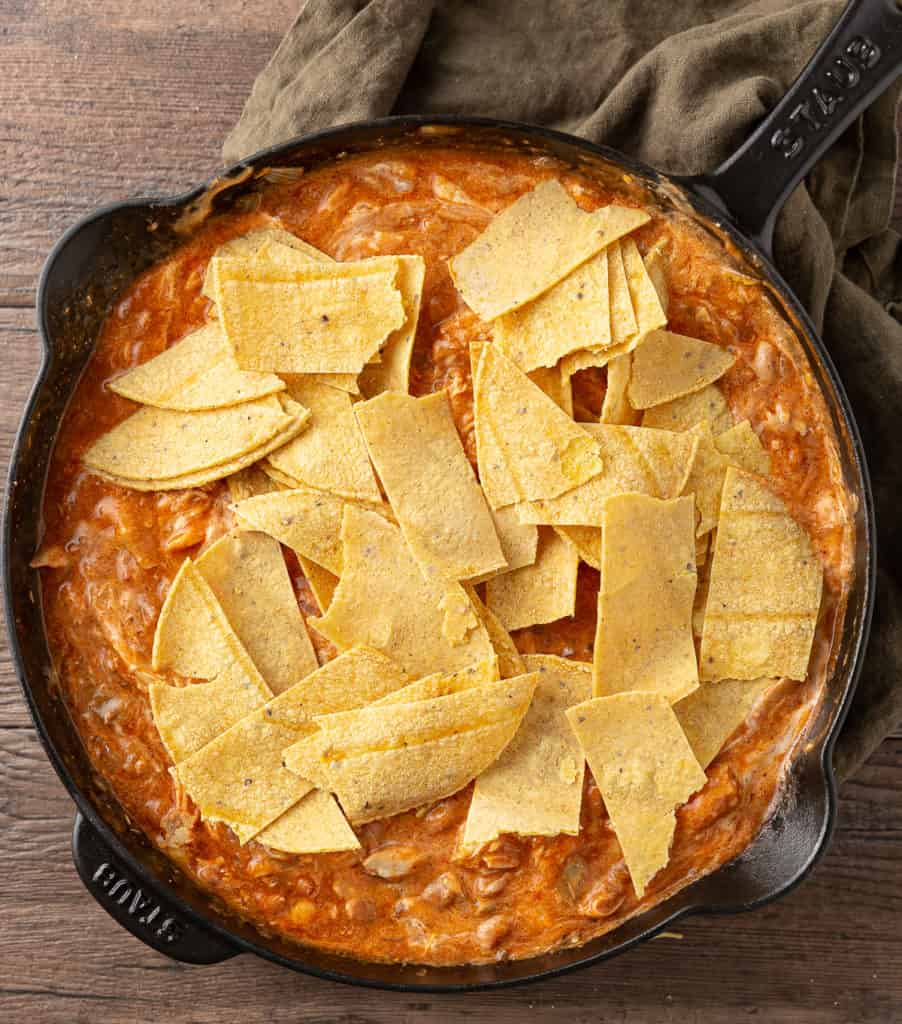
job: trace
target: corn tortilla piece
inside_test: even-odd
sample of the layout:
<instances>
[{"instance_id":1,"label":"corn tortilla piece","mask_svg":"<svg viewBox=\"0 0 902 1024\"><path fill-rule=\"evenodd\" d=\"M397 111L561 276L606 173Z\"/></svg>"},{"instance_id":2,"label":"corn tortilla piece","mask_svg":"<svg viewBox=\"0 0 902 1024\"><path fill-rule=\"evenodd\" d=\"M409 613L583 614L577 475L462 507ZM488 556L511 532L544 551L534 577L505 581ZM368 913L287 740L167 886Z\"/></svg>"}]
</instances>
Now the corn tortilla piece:
<instances>
[{"instance_id":1,"label":"corn tortilla piece","mask_svg":"<svg viewBox=\"0 0 902 1024\"><path fill-rule=\"evenodd\" d=\"M600 416L600 422L615 425L636 426L639 421L639 415L629 403L627 393L631 368L632 353L625 353L608 362L606 389Z\"/></svg>"},{"instance_id":2,"label":"corn tortilla piece","mask_svg":"<svg viewBox=\"0 0 902 1024\"><path fill-rule=\"evenodd\" d=\"M469 855L502 834L553 836L563 833L577 836L579 832L585 758L565 714L567 709L590 699L592 686L590 665L550 655L529 655L525 659L529 672L537 675L535 693L516 735L494 763L477 777L460 846L460 852Z\"/></svg>"},{"instance_id":3,"label":"corn tortilla piece","mask_svg":"<svg viewBox=\"0 0 902 1024\"><path fill-rule=\"evenodd\" d=\"M217 480L227 478L257 463L272 451L292 440L305 428L309 416L306 412L301 416L287 416L288 426L263 445L239 457L200 471L163 479L133 479L108 473L98 469L91 470L94 474L113 483L126 488L142 491L168 491L199 487Z\"/></svg>"},{"instance_id":4,"label":"corn tortilla piece","mask_svg":"<svg viewBox=\"0 0 902 1024\"><path fill-rule=\"evenodd\" d=\"M358 708L405 685L407 677L392 660L375 651L355 649L337 657L278 696L241 719L187 759L177 764L176 775L207 821L224 821L245 844L315 788L310 783L282 766L283 750L315 731L314 716Z\"/></svg>"},{"instance_id":5,"label":"corn tortilla piece","mask_svg":"<svg viewBox=\"0 0 902 1024\"><path fill-rule=\"evenodd\" d=\"M495 341L515 364L528 373L538 368L554 368L561 358L581 348L607 348L611 343L607 252L603 249L535 299L513 311L502 315L493 322L493 333Z\"/></svg>"},{"instance_id":6,"label":"corn tortilla piece","mask_svg":"<svg viewBox=\"0 0 902 1024\"><path fill-rule=\"evenodd\" d=\"M232 502L236 503L250 497L274 492L279 489L277 484L266 475L258 465L253 465L229 476L226 481L229 489L229 494Z\"/></svg>"},{"instance_id":7,"label":"corn tortilla piece","mask_svg":"<svg viewBox=\"0 0 902 1024\"><path fill-rule=\"evenodd\" d=\"M238 523L244 528L263 532L337 576L342 573L341 528L343 512L349 502L341 497L307 487L296 488L250 498L233 506Z\"/></svg>"},{"instance_id":8,"label":"corn tortilla piece","mask_svg":"<svg viewBox=\"0 0 902 1024\"><path fill-rule=\"evenodd\" d=\"M489 506L495 529L502 551L505 564L496 570L470 579L466 582L477 584L493 577L534 563L537 551L538 535L536 525L521 523L516 506L507 506L501 509L493 509Z\"/></svg>"},{"instance_id":9,"label":"corn tortilla piece","mask_svg":"<svg viewBox=\"0 0 902 1024\"><path fill-rule=\"evenodd\" d=\"M602 527L601 572L593 666L594 694L599 697L632 690L657 691L675 703L699 687L698 668L692 631L692 613L697 581L695 565L695 513L691 497L663 501L640 494L623 494L606 500Z\"/></svg>"},{"instance_id":10,"label":"corn tortilla piece","mask_svg":"<svg viewBox=\"0 0 902 1024\"><path fill-rule=\"evenodd\" d=\"M556 533L571 543L576 549L581 560L596 569L600 571L601 561L601 527L585 526L572 526L562 525L553 527Z\"/></svg>"},{"instance_id":11,"label":"corn tortilla piece","mask_svg":"<svg viewBox=\"0 0 902 1024\"><path fill-rule=\"evenodd\" d=\"M318 668L318 662L296 599L279 542L265 533L239 531L226 534L209 547L196 561L196 567L212 589L230 624L274 694L280 694Z\"/></svg>"},{"instance_id":12,"label":"corn tortilla piece","mask_svg":"<svg viewBox=\"0 0 902 1024\"><path fill-rule=\"evenodd\" d=\"M666 243L665 239L659 239L648 250L643 257L647 273L652 282L664 313L666 314L669 306L669 291L667 267L668 259L665 253Z\"/></svg>"},{"instance_id":13,"label":"corn tortilla piece","mask_svg":"<svg viewBox=\"0 0 902 1024\"><path fill-rule=\"evenodd\" d=\"M311 412L311 421L307 429L293 441L272 453L267 462L297 486L304 486L326 491L344 498L380 503L381 496L350 398L346 393L324 384L310 381L301 376L287 377L288 392L293 399Z\"/></svg>"},{"instance_id":14,"label":"corn tortilla piece","mask_svg":"<svg viewBox=\"0 0 902 1024\"><path fill-rule=\"evenodd\" d=\"M778 681L769 677L755 680L726 680L704 683L690 695L673 705L673 709L700 765L706 769L722 749L726 742L746 719L754 706L765 692Z\"/></svg>"},{"instance_id":15,"label":"corn tortilla piece","mask_svg":"<svg viewBox=\"0 0 902 1024\"><path fill-rule=\"evenodd\" d=\"M579 741L603 799L626 862L636 895L641 898L651 880L667 864L675 826L675 810L707 782L706 775L696 759L676 715L663 694L652 692L625 692L613 696L597 698L569 709L566 714Z\"/></svg>"},{"instance_id":16,"label":"corn tortilla piece","mask_svg":"<svg viewBox=\"0 0 902 1024\"><path fill-rule=\"evenodd\" d=\"M536 682L535 674L484 684L430 700L370 707L318 718L319 731L284 751L285 766L320 787L334 793L351 823L360 824L439 800L463 788L499 756L516 732L532 698Z\"/></svg>"},{"instance_id":17,"label":"corn tortilla piece","mask_svg":"<svg viewBox=\"0 0 902 1024\"><path fill-rule=\"evenodd\" d=\"M721 377L735 363L735 356L720 346L697 339L663 330L656 330L649 335L634 353L628 395L633 408L646 409L700 390Z\"/></svg>"},{"instance_id":18,"label":"corn tortilla piece","mask_svg":"<svg viewBox=\"0 0 902 1024\"><path fill-rule=\"evenodd\" d=\"M239 369L218 323L208 323L192 332L157 356L130 370L107 384L108 389L137 403L177 411L207 410L246 402L283 390L285 385L278 376Z\"/></svg>"},{"instance_id":19,"label":"corn tortilla piece","mask_svg":"<svg viewBox=\"0 0 902 1024\"><path fill-rule=\"evenodd\" d=\"M683 489L684 495L694 495L696 507L698 514L697 535L702 536L717 526L721 496L725 474L730 462L716 447L710 425L707 421L703 421L687 432L685 436L695 436L699 442L691 469Z\"/></svg>"},{"instance_id":20,"label":"corn tortilla piece","mask_svg":"<svg viewBox=\"0 0 902 1024\"><path fill-rule=\"evenodd\" d=\"M542 367L532 371L528 374L529 378L569 416L573 418L573 407L572 384L569 376L562 373L559 367ZM471 344L471 353L477 347Z\"/></svg>"},{"instance_id":21,"label":"corn tortilla piece","mask_svg":"<svg viewBox=\"0 0 902 1024\"><path fill-rule=\"evenodd\" d=\"M396 284L401 294L405 318L401 326L390 334L381 351L381 360L378 364L365 366L359 377L360 390L368 399L386 391L408 392L410 363L415 341L425 274L425 262L420 255L401 255L396 257L399 266Z\"/></svg>"},{"instance_id":22,"label":"corn tortilla piece","mask_svg":"<svg viewBox=\"0 0 902 1024\"><path fill-rule=\"evenodd\" d=\"M297 557L302 570L320 610L320 614L324 614L329 606L338 583L338 577L311 560L298 553Z\"/></svg>"},{"instance_id":23,"label":"corn tortilla piece","mask_svg":"<svg viewBox=\"0 0 902 1024\"><path fill-rule=\"evenodd\" d=\"M494 509L515 503L554 497L599 474L604 467L599 445L583 427L577 424L491 343L481 349L474 387L474 418L480 479L487 499Z\"/></svg>"},{"instance_id":24,"label":"corn tortilla piece","mask_svg":"<svg viewBox=\"0 0 902 1024\"><path fill-rule=\"evenodd\" d=\"M359 373L389 335L403 325L405 316L400 293L395 286L397 266L379 269L358 264L312 264L302 269L288 270L231 260L212 262L220 320L240 368L280 373Z\"/></svg>"},{"instance_id":25,"label":"corn tortilla piece","mask_svg":"<svg viewBox=\"0 0 902 1024\"><path fill-rule=\"evenodd\" d=\"M449 261L449 268L455 285L469 307L487 321L518 308L544 292L606 246L649 220L645 212L613 204L588 214L580 209L559 182L551 180L542 183L496 216L476 240Z\"/></svg>"},{"instance_id":26,"label":"corn tortilla piece","mask_svg":"<svg viewBox=\"0 0 902 1024\"><path fill-rule=\"evenodd\" d=\"M601 526L604 502L611 495L633 492L660 498L673 498L683 492L693 466L698 440L694 435L607 424L584 424L585 428L600 444L605 467L603 472L591 480L552 500L521 504L517 510L521 521L554 525L583 526Z\"/></svg>"},{"instance_id":27,"label":"corn tortilla piece","mask_svg":"<svg viewBox=\"0 0 902 1024\"><path fill-rule=\"evenodd\" d=\"M229 462L261 447L290 426L293 417L285 414L274 396L216 409L190 412L178 412L145 406L100 437L82 457L88 469L101 471L115 477L138 480L163 480L194 473Z\"/></svg>"},{"instance_id":28,"label":"corn tortilla piece","mask_svg":"<svg viewBox=\"0 0 902 1024\"><path fill-rule=\"evenodd\" d=\"M642 414L642 427L678 431L688 430L704 420L708 420L715 435L727 430L732 426L733 420L725 399L719 387L715 384L710 384L699 390L645 410Z\"/></svg>"},{"instance_id":29,"label":"corn tortilla piece","mask_svg":"<svg viewBox=\"0 0 902 1024\"><path fill-rule=\"evenodd\" d=\"M648 273L642 257L634 241L630 238L624 238L620 243L620 247L629 294L640 339L665 326L667 322L667 317L654 284Z\"/></svg>"},{"instance_id":30,"label":"corn tortilla piece","mask_svg":"<svg viewBox=\"0 0 902 1024\"><path fill-rule=\"evenodd\" d=\"M483 661L452 673L434 673L406 685L373 702L373 707L388 704L403 704L445 696L488 683L497 682L500 678L498 657L494 655Z\"/></svg>"},{"instance_id":31,"label":"corn tortilla piece","mask_svg":"<svg viewBox=\"0 0 902 1024\"><path fill-rule=\"evenodd\" d=\"M746 471L767 477L771 472L771 461L769 453L765 450L748 420L744 420L727 430L714 437L714 444L718 451L729 459L731 463Z\"/></svg>"},{"instance_id":32,"label":"corn tortilla piece","mask_svg":"<svg viewBox=\"0 0 902 1024\"><path fill-rule=\"evenodd\" d=\"M162 742L172 760L176 765L212 741L217 736L267 701L273 695L251 664L248 672L246 661L234 661L210 681L179 686L156 682L149 684L148 695L153 718Z\"/></svg>"},{"instance_id":33,"label":"corn tortilla piece","mask_svg":"<svg viewBox=\"0 0 902 1024\"><path fill-rule=\"evenodd\" d=\"M331 262L330 257L284 229L274 226L270 226L255 230L232 239L218 247L214 254L214 259L253 256L267 241L276 241L293 248L306 255L310 262ZM201 291L204 296L213 301L216 299L209 263Z\"/></svg>"},{"instance_id":34,"label":"corn tortilla piece","mask_svg":"<svg viewBox=\"0 0 902 1024\"><path fill-rule=\"evenodd\" d=\"M154 636L151 661L154 671L172 671L191 678L214 679L234 663L239 663L245 675L254 680L258 688L268 696L270 691L238 636L230 624L212 589L191 559L185 559L171 583L158 618Z\"/></svg>"},{"instance_id":35,"label":"corn tortilla piece","mask_svg":"<svg viewBox=\"0 0 902 1024\"><path fill-rule=\"evenodd\" d=\"M308 623L341 650L361 644L390 653L413 678L439 671L453 672L489 657L494 653L486 631L472 611L472 606L458 583L424 576L398 527L374 512L349 504L345 509L341 528L342 566L339 582L326 614ZM448 624L467 626L467 615L459 612L465 603L471 624L462 635Z\"/></svg>"},{"instance_id":36,"label":"corn tortilla piece","mask_svg":"<svg viewBox=\"0 0 902 1024\"><path fill-rule=\"evenodd\" d=\"M256 841L276 851L295 854L313 854L353 850L360 849L360 844L333 796L320 790L314 790L254 837Z\"/></svg>"},{"instance_id":37,"label":"corn tortilla piece","mask_svg":"<svg viewBox=\"0 0 902 1024\"><path fill-rule=\"evenodd\" d=\"M411 551L425 574L459 581L504 569L506 562L490 510L464 451L445 391L418 398L389 391L355 406L355 412L370 456Z\"/></svg>"},{"instance_id":38,"label":"corn tortilla piece","mask_svg":"<svg viewBox=\"0 0 902 1024\"><path fill-rule=\"evenodd\" d=\"M474 611L486 630L498 660L499 676L504 679L521 675L526 672L525 662L510 635L498 618L483 602L472 585L464 583L464 588L471 601Z\"/></svg>"},{"instance_id":39,"label":"corn tortilla piece","mask_svg":"<svg viewBox=\"0 0 902 1024\"><path fill-rule=\"evenodd\" d=\"M730 466L725 477L716 542L711 565L711 579L704 620L699 661L701 678L708 681L726 678L755 679L764 676L805 680L821 600L823 576L820 560L806 531L792 518L783 502L756 477Z\"/></svg>"},{"instance_id":40,"label":"corn tortilla piece","mask_svg":"<svg viewBox=\"0 0 902 1024\"><path fill-rule=\"evenodd\" d=\"M574 614L579 555L572 544L547 527L541 527L538 534L538 549L535 563L491 579L486 584L486 604L508 631L554 621Z\"/></svg>"}]
</instances>

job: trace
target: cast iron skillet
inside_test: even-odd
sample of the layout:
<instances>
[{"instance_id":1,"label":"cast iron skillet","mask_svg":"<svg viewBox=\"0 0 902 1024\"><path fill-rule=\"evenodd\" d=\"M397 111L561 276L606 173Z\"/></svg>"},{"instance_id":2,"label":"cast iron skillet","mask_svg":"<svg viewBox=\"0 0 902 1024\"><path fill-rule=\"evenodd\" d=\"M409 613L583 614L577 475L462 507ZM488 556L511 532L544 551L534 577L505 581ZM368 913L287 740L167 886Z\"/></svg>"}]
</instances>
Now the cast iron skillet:
<instances>
[{"instance_id":1,"label":"cast iron skillet","mask_svg":"<svg viewBox=\"0 0 902 1024\"><path fill-rule=\"evenodd\" d=\"M675 182L615 152L568 135L528 125L457 117L402 117L343 126L274 147L239 164L218 181L173 199L122 202L95 213L70 230L57 244L45 266L38 293L37 308L45 358L19 432L10 466L2 541L5 608L13 656L36 727L50 759L77 806L73 839L74 864L90 893L122 926L151 947L183 963L209 964L249 951L300 972L359 985L405 990L454 991L502 986L548 977L609 957L651 937L686 913L750 910L787 892L805 876L825 848L835 819L835 790L830 756L860 669L873 602L875 563L874 511L862 444L842 384L808 317L769 260L774 218L786 197L844 128L891 83L902 67L902 12L893 0L855 0L787 95L735 154L711 174ZM679 203L719 236L769 285L775 301L795 329L824 395L838 437L847 485L858 499L856 572L837 660L822 705L789 774L780 802L767 826L738 859L608 934L581 946L528 960L439 969L357 962L271 938L231 916L148 845L94 773L57 693L43 625L37 572L28 568L41 536L40 512L49 460L57 429L109 305L135 275L167 254L183 238L186 221L208 209L221 212L250 202L271 168L307 166L401 141L424 145L442 144L506 145L551 155L602 176L628 171L654 196Z\"/></svg>"}]
</instances>

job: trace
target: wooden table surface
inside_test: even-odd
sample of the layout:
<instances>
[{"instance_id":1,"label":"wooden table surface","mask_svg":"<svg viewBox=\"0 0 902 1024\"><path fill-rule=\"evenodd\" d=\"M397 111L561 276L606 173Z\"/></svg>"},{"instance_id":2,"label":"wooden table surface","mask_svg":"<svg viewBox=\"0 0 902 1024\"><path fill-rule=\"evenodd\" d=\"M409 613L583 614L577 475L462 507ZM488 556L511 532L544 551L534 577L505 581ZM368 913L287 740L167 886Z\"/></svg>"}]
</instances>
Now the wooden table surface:
<instances>
[{"instance_id":1,"label":"wooden table surface","mask_svg":"<svg viewBox=\"0 0 902 1024\"><path fill-rule=\"evenodd\" d=\"M216 967L185 967L154 954L119 928L87 897L72 867L69 850L73 808L36 739L5 646L0 660L0 1022L118 1023L163 1019L173 1023L235 1021L384 1022L441 1021L458 1014L474 1022L516 1020L637 1024L739 1021L886 1024L902 1020L902 731L896 731L842 789L838 832L829 853L804 886L776 904L742 917L691 919L679 925L684 940L656 940L619 959L549 983L498 993L449 998L369 992L303 978L246 955ZM222 138L237 117L249 88L295 13L299 0L196 0L188 5L175 0L0 0L0 456L5 464L25 397L38 364L39 342L32 315L36 275L53 241L64 229L102 203L128 196L175 193L215 171Z\"/></svg>"}]
</instances>

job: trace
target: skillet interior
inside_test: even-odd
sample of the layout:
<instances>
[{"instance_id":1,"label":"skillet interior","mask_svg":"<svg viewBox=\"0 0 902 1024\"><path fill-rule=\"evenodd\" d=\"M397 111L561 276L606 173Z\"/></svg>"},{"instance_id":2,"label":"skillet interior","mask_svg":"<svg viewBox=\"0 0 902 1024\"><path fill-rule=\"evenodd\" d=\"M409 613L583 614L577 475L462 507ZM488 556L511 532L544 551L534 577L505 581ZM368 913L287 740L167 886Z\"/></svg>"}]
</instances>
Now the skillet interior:
<instances>
[{"instance_id":1,"label":"skillet interior","mask_svg":"<svg viewBox=\"0 0 902 1024\"><path fill-rule=\"evenodd\" d=\"M786 892L804 876L826 844L836 807L829 752L850 698L861 657L873 596L873 513L858 433L836 374L803 311L762 255L706 202L615 153L554 132L490 121L402 118L331 130L257 155L212 186L172 200L128 203L106 209L67 233L49 258L39 289L38 314L45 347L45 362L25 415L11 464L3 542L5 592L9 630L19 674L48 754L86 819L113 848L120 865L150 891L156 890L186 927L166 952L194 963L222 959L236 948L257 952L296 969L346 981L388 987L441 990L511 984L553 974L623 951L686 912L747 910ZM856 574L849 597L845 628L825 696L793 767L774 817L740 858L614 931L583 946L532 959L476 967L426 968L356 962L269 938L214 906L209 896L187 881L128 824L121 809L95 776L55 689L42 619L38 577L28 564L40 541L40 509L53 440L78 377L86 365L107 309L137 274L170 252L201 217L252 203L270 168L310 166L392 142L453 145L456 139L481 146L511 146L556 156L602 179L626 174L652 200L690 202L707 225L749 262L749 270L767 279L778 304L793 325L825 397L835 428L848 487L858 500ZM82 845L89 830L80 829Z\"/></svg>"}]
</instances>

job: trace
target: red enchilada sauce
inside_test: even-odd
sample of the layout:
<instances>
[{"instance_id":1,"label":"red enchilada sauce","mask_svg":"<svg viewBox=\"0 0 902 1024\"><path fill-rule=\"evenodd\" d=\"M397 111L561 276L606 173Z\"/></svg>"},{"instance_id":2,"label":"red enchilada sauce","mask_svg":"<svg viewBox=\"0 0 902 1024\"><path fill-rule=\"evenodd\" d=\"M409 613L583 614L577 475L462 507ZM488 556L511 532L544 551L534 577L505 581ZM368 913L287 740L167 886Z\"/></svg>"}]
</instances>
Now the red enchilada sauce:
<instances>
[{"instance_id":1,"label":"red enchilada sauce","mask_svg":"<svg viewBox=\"0 0 902 1024\"><path fill-rule=\"evenodd\" d=\"M563 945L579 945L740 854L765 821L783 775L820 695L842 613L852 554L850 499L844 490L825 408L793 336L757 283L735 271L720 245L681 216L658 213L635 236L642 251L662 238L667 246L671 329L729 347L738 361L720 383L736 422L748 417L773 461L772 485L810 534L825 569L825 595L808 681L776 684L707 770L708 784L679 810L671 859L638 903L598 790L587 771L579 837L500 838L466 861L452 859L473 787L431 806L357 828L361 851L311 856L278 854L253 841L242 847L226 826L206 824L174 781L146 697L154 626L169 584L183 559L198 552L232 525L225 483L177 492L146 494L119 488L85 472L79 457L94 440L136 408L104 388L105 381L157 354L203 322L209 303L199 294L206 263L218 244L274 219L338 260L396 253L420 253L428 268L410 387L417 396L446 387L467 453L475 464L468 343L487 329L459 300L444 261L470 242L496 213L546 177L559 177L586 210L614 200L612 191L545 158L491 151L401 148L342 161L264 192L258 210L209 220L174 256L142 275L113 308L59 434L45 501L46 540L39 554L47 628L63 694L96 770L106 780L135 826L221 903L266 931L360 958L447 964L530 956ZM581 565L576 616L514 634L519 649L591 660L599 574ZM604 372L589 370L574 378L576 416L597 418L604 392ZM293 555L285 552L302 612L317 615L318 607ZM311 629L321 661L335 651ZM628 192L616 201L636 203Z\"/></svg>"}]
</instances>

